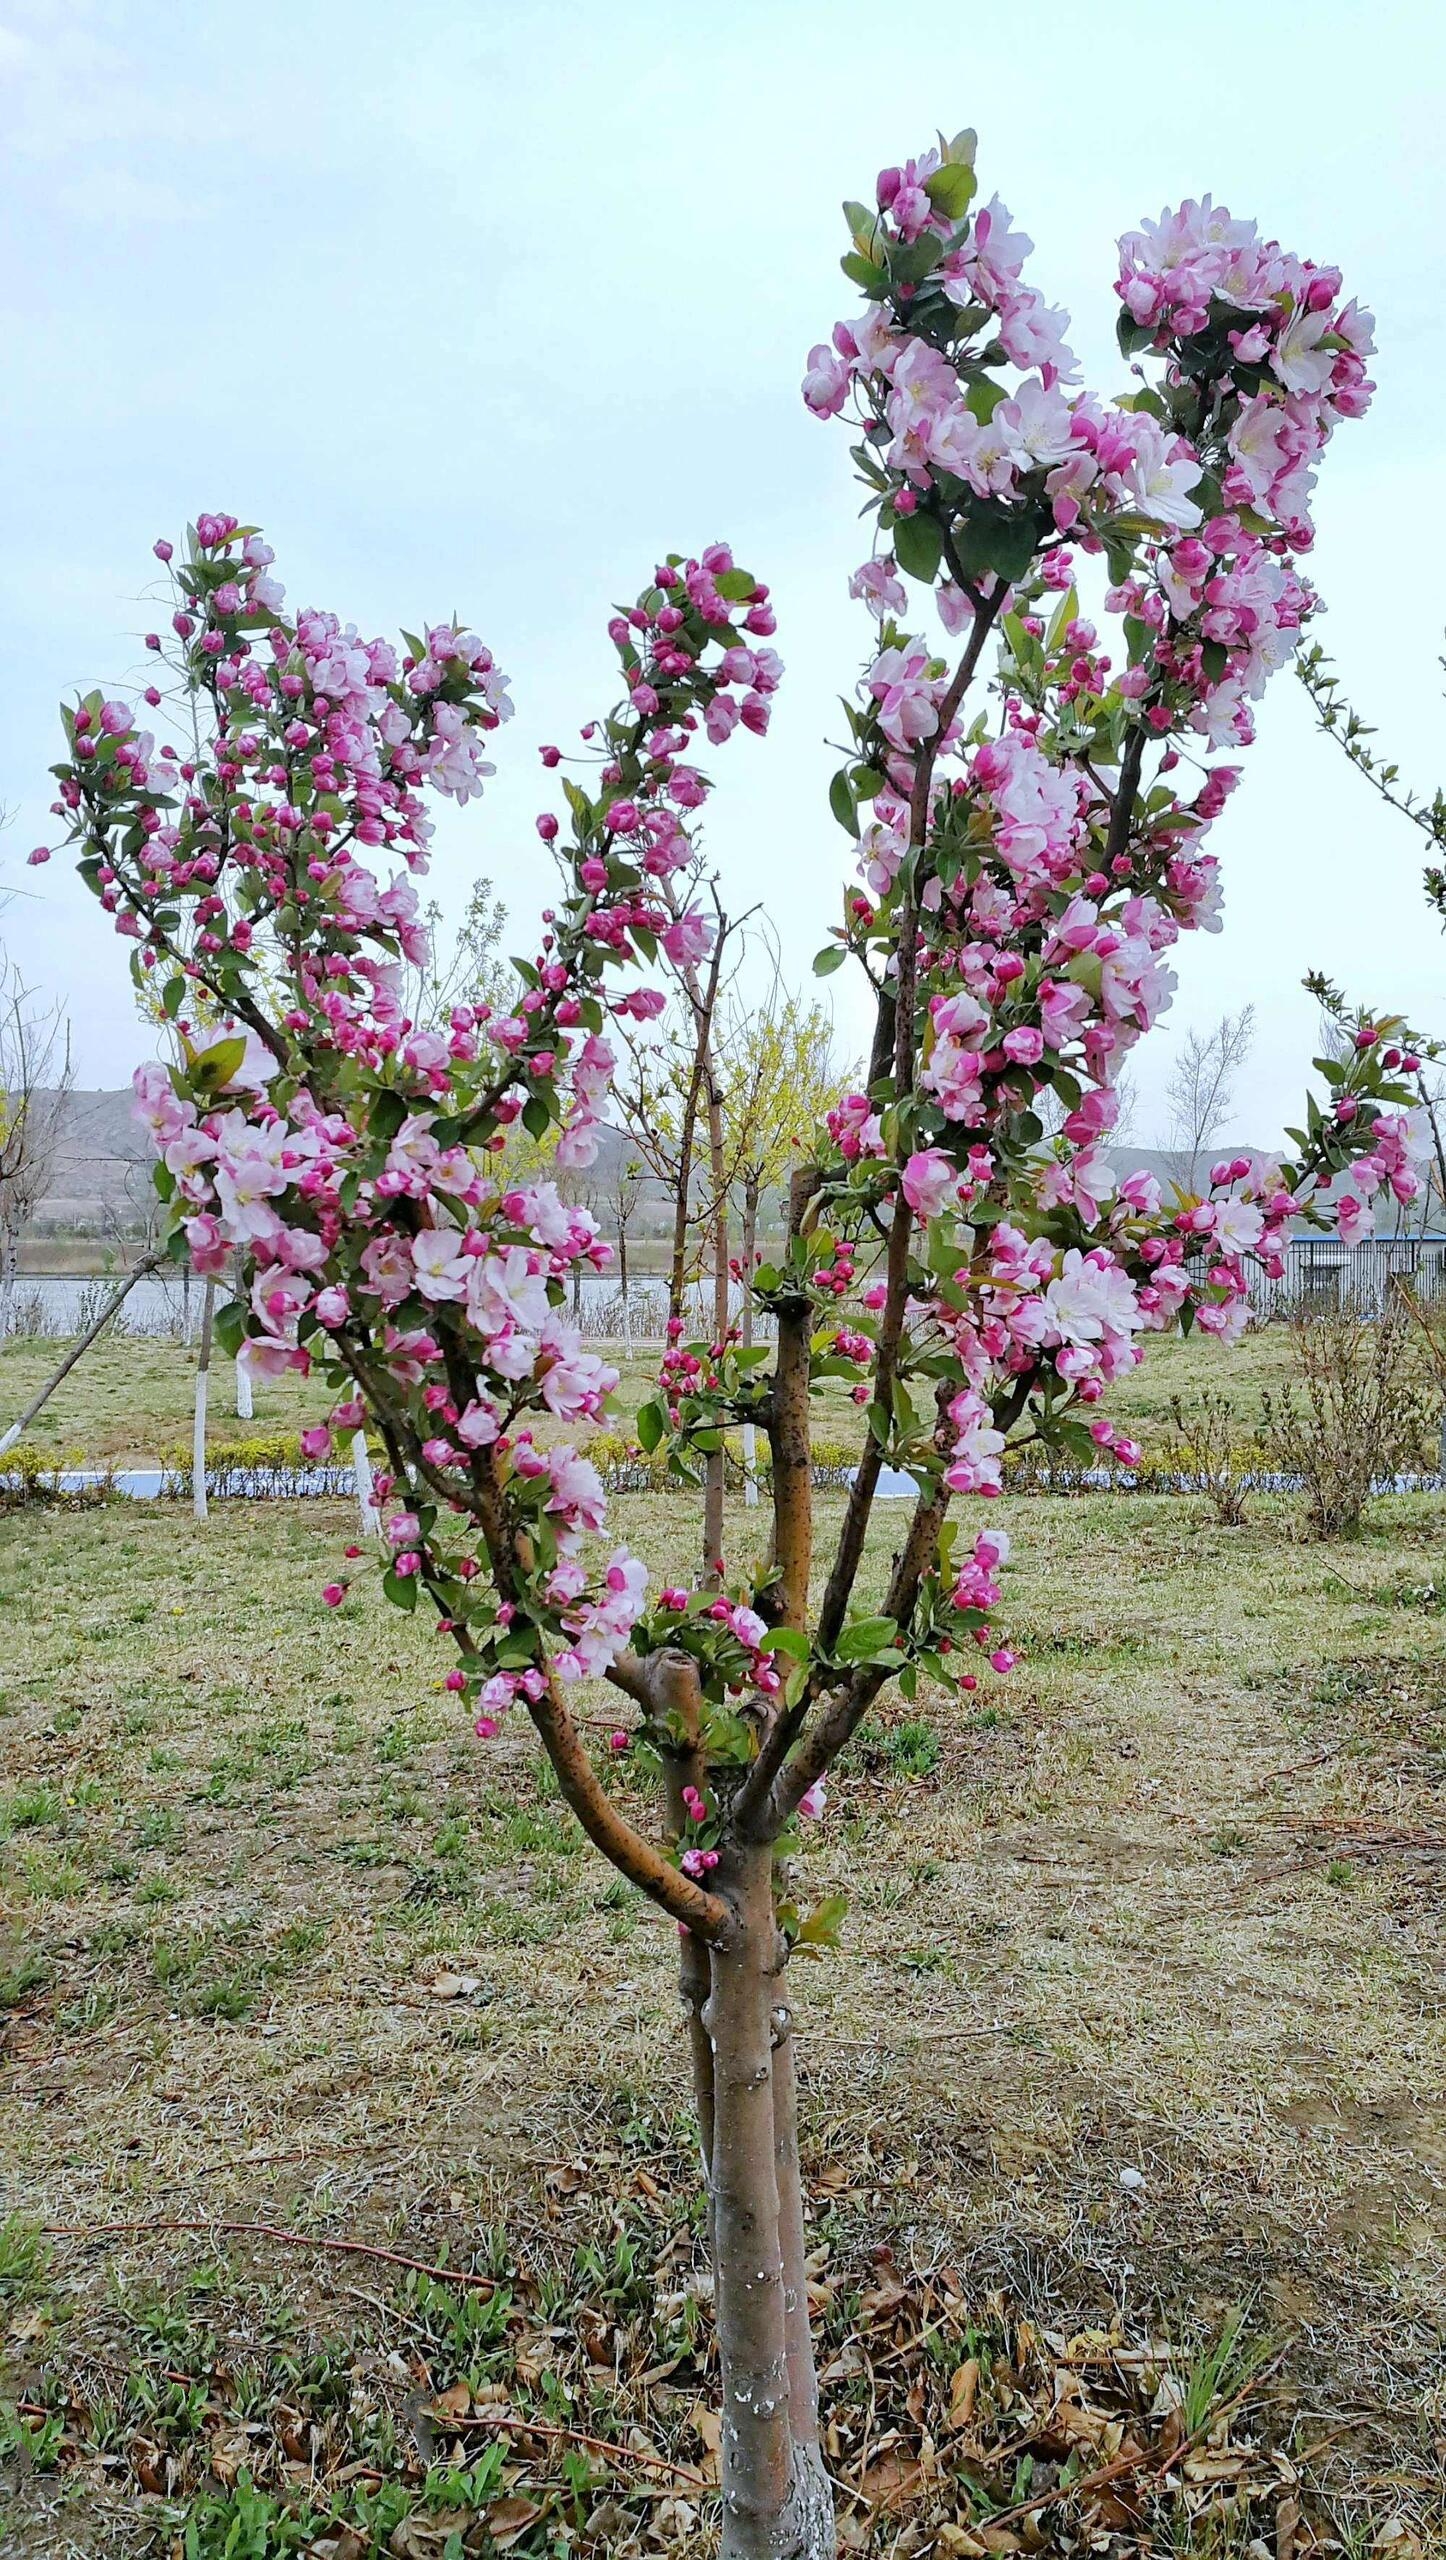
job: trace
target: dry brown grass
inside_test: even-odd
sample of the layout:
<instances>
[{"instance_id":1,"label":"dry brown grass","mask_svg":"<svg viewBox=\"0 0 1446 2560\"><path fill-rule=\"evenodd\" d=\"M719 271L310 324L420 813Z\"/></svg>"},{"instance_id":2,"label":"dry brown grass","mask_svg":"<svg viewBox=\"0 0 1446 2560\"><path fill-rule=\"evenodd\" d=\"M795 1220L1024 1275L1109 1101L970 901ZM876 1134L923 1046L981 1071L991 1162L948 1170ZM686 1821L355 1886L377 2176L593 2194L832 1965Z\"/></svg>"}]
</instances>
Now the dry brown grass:
<instances>
[{"instance_id":1,"label":"dry brown grass","mask_svg":"<svg viewBox=\"0 0 1446 2560\"><path fill-rule=\"evenodd\" d=\"M1443 1506L1428 1498L1384 1502L1349 1551L1295 1545L1279 1504L1241 1530L1204 1529L1179 1500L1011 1501L1006 1611L1026 1661L969 1716L891 1708L858 1739L806 1861L805 1890L852 1894L844 1954L808 1967L798 1987L816 2223L841 2266L887 2239L903 2264L952 2265L977 2306L997 2287L1060 2327L1110 2311L1206 2336L1232 2302L1287 2352L1283 2430L1330 2439L1314 2470L1342 2516L1427 2511L1446 2413L1440 2356L1446 2046L1441 1997L1446 1595L1432 1580ZM669 1933L590 1857L520 1731L484 1750L443 1695L439 1641L360 1587L335 1617L318 1597L348 1525L344 1506L229 1508L200 1533L170 1511L34 1514L0 1523L0 1697L12 2005L4 2078L4 2189L23 2216L71 2227L163 2216L297 2225L455 2261L483 2223L533 2229L560 2163L594 2193L628 2149L619 2127L675 2123L686 2110ZM218 2248L192 2234L55 2243L47 2311L21 2310L15 2357L72 2364L115 2327L118 2286L182 2296ZM377 2293L366 2271L233 2240L224 2263L308 2320L343 2282ZM664 1573L687 1566L692 1526L679 1508L633 1499L620 1524ZM900 1513L882 1511L872 1541L878 1578ZM429 1987L445 1969L478 1982L451 1999Z\"/></svg>"}]
</instances>

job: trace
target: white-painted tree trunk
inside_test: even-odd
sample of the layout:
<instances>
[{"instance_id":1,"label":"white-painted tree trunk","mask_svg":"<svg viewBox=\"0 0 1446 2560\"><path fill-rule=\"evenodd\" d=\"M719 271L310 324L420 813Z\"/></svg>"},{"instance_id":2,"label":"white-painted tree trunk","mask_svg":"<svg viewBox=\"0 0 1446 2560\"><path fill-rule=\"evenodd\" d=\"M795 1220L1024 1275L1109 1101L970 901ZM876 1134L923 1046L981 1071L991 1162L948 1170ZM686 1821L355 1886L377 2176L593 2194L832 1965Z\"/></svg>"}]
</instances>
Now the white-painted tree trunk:
<instances>
[{"instance_id":1,"label":"white-painted tree trunk","mask_svg":"<svg viewBox=\"0 0 1446 2560\"><path fill-rule=\"evenodd\" d=\"M381 1520L375 1497L373 1473L364 1429L358 1429L352 1438L352 1449L356 1493L363 1537L379 1538L381 1534Z\"/></svg>"},{"instance_id":2,"label":"white-painted tree trunk","mask_svg":"<svg viewBox=\"0 0 1446 2560\"><path fill-rule=\"evenodd\" d=\"M193 1485L193 1516L198 1523L204 1523L208 1517L206 1477L206 1424L215 1292L215 1280L209 1279L205 1283L196 1379L192 1461Z\"/></svg>"},{"instance_id":3,"label":"white-painted tree trunk","mask_svg":"<svg viewBox=\"0 0 1446 2560\"><path fill-rule=\"evenodd\" d=\"M18 1262L18 1235L7 1227L0 1242L0 1337L7 1336L11 1331L14 1319L14 1301Z\"/></svg>"},{"instance_id":4,"label":"white-painted tree trunk","mask_svg":"<svg viewBox=\"0 0 1446 2560\"><path fill-rule=\"evenodd\" d=\"M760 1498L756 1466L756 1426L749 1421L742 1426L745 1507L758 1507Z\"/></svg>"},{"instance_id":5,"label":"white-painted tree trunk","mask_svg":"<svg viewBox=\"0 0 1446 2560\"><path fill-rule=\"evenodd\" d=\"M249 1368L239 1360L235 1367L235 1412L238 1419L249 1420L253 1418L253 1391Z\"/></svg>"}]
</instances>

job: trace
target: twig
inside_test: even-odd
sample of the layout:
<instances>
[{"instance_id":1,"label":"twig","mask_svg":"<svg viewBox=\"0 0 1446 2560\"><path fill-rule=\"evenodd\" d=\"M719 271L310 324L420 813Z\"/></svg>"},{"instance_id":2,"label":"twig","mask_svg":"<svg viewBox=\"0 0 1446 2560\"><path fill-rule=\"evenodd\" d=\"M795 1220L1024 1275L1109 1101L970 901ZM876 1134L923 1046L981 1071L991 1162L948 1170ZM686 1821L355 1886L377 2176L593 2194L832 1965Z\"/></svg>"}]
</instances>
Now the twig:
<instances>
[{"instance_id":1,"label":"twig","mask_svg":"<svg viewBox=\"0 0 1446 2560\"><path fill-rule=\"evenodd\" d=\"M458 2418L442 2415L441 2433L468 2426L527 2435L578 2445L614 2460L632 2462L682 2482L705 2496L713 2487L700 2473L643 2451L566 2428L526 2418L484 2410Z\"/></svg>"},{"instance_id":2,"label":"twig","mask_svg":"<svg viewBox=\"0 0 1446 2560\"><path fill-rule=\"evenodd\" d=\"M42 2235L47 2238L84 2239L165 2231L179 2231L264 2237L284 2245L320 2252L361 2255L448 2283L496 2292L496 2279L450 2267L433 2264L372 2244L354 2240L302 2234L266 2223L200 2219L160 2218L150 2220L77 2226L42 2226Z\"/></svg>"},{"instance_id":3,"label":"twig","mask_svg":"<svg viewBox=\"0 0 1446 2560\"><path fill-rule=\"evenodd\" d=\"M879 2052L883 2054L902 2052L911 2049L911 2043L966 2041L1014 2033L1026 2024L1022 2021L997 2021L987 2026L950 2030L911 2026L906 2037L894 2039L883 2037L861 2038L833 2037L822 2027L804 2027L795 2031L805 2041L811 2036L819 2038L827 2049L841 2048Z\"/></svg>"},{"instance_id":4,"label":"twig","mask_svg":"<svg viewBox=\"0 0 1446 2560\"><path fill-rule=\"evenodd\" d=\"M990 2514L984 2521L994 2528L1068 2499L1079 2499L1128 2472L1140 2471L1151 2459L1144 2450L1116 2456L1115 2460L1067 2485L1058 2485L1014 2506ZM1230 2399L1211 2409L1199 2427L1182 2437L1175 2449L1149 2471L1151 2480L1158 2483L1190 2455L1212 2429L1235 2412L1256 2387L1282 2360L1287 2349L1283 2345L1274 2356L1256 2370Z\"/></svg>"}]
</instances>

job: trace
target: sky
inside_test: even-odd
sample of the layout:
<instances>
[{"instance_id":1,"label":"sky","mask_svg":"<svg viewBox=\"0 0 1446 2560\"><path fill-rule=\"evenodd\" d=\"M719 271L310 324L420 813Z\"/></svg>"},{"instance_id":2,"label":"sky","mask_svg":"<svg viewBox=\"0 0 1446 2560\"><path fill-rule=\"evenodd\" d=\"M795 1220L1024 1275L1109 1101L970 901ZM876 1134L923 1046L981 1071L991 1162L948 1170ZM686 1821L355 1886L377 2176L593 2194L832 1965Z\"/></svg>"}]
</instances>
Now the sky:
<instances>
[{"instance_id":1,"label":"sky","mask_svg":"<svg viewBox=\"0 0 1446 2560\"><path fill-rule=\"evenodd\" d=\"M774 590L786 679L769 739L736 738L715 760L707 842L730 909L760 908L797 983L837 917L852 853L825 806L841 715L872 631L846 580L869 547L843 433L809 417L797 392L805 352L852 306L839 201L869 195L878 168L972 123L984 197L997 190L1037 245L1029 279L1069 309L1088 385L1124 387L1113 335L1116 237L1148 213L1206 189L1299 253L1336 264L1378 318L1377 399L1365 423L1341 428L1323 464L1311 574L1330 608L1316 629L1385 748L1427 791L1446 778L1439 487L1446 447L1446 15L1433 0L1221 0L1204 12L1038 0L1029 13L916 0L905 14L847 0L734 0L727 10L663 10L643 0L250 0L243 10L171 0L0 0L0 504L0 807L0 941L33 987L67 1006L80 1084L119 1085L150 1044L134 1013L123 947L66 865L24 866L44 837L61 695L136 680L153 607L151 542L209 508L266 526L291 606L326 605L376 634L458 613L494 647L517 702L486 797L442 818L430 887L450 914L484 873L509 907L508 949L527 951L553 876L532 821L547 800L535 748L570 736L613 697L606 619L664 553L722 538ZM1184 940L1175 1008L1138 1054L1135 1136L1156 1139L1179 1035L1253 1001L1260 1025L1232 1134L1268 1143L1298 1111L1315 1022L1301 974L1322 967L1364 1001L1446 1033L1440 937L1419 890L1424 847L1317 734L1300 685L1283 673L1268 694L1244 783L1212 838L1227 883L1224 933ZM843 975L827 982L844 1052L865 1036Z\"/></svg>"}]
</instances>

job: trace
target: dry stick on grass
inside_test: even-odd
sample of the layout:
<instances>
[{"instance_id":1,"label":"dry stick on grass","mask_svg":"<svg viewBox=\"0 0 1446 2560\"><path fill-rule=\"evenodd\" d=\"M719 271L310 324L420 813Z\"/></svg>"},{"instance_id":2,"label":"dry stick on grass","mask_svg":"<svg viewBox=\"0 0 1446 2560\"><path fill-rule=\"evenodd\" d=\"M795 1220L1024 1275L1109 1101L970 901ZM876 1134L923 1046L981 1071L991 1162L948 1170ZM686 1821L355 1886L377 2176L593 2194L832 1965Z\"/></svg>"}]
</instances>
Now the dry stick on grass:
<instances>
[{"instance_id":1,"label":"dry stick on grass","mask_svg":"<svg viewBox=\"0 0 1446 2560\"><path fill-rule=\"evenodd\" d=\"M609 2459L634 2463L686 2484L699 2494L709 2495L714 2485L694 2470L638 2449L572 2430L517 2416L495 2414L487 2410L457 2418L446 2416L442 2423L442 2432L472 2427L484 2432L509 2432L582 2446Z\"/></svg>"},{"instance_id":2,"label":"dry stick on grass","mask_svg":"<svg viewBox=\"0 0 1446 2560\"><path fill-rule=\"evenodd\" d=\"M42 2236L51 2239L83 2239L173 2231L264 2237L287 2246L327 2253L358 2255L397 2266L442 2282L496 2292L497 2279L450 2267L425 2262L374 2244L296 2232L266 2223L194 2218L159 2218L147 2220L74 2226L42 2225Z\"/></svg>"},{"instance_id":3,"label":"dry stick on grass","mask_svg":"<svg viewBox=\"0 0 1446 2560\"><path fill-rule=\"evenodd\" d=\"M48 1400L117 1312L131 1290L141 1278L155 1271L163 1258L159 1255L142 1257L124 1278L91 1325L75 1342L37 1395L15 1423L0 1438L0 1457L14 1447Z\"/></svg>"}]
</instances>

